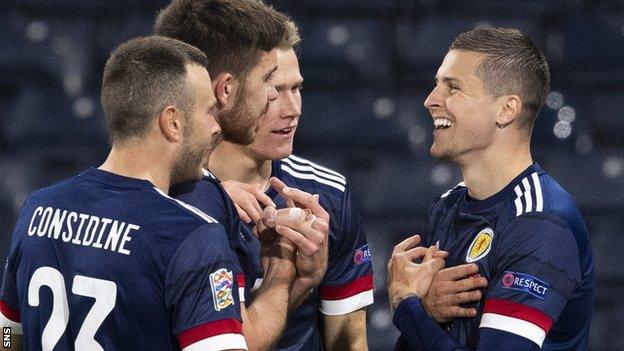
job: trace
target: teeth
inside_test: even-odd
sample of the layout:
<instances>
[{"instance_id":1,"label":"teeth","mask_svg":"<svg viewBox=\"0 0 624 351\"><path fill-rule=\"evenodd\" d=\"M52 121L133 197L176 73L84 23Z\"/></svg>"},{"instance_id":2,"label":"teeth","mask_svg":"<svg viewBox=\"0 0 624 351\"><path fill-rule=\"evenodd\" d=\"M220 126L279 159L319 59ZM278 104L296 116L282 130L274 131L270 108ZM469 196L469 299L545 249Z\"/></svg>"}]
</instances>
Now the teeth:
<instances>
[{"instance_id":1,"label":"teeth","mask_svg":"<svg viewBox=\"0 0 624 351\"><path fill-rule=\"evenodd\" d=\"M452 122L449 119L445 118L434 118L434 126L436 129L439 128L443 127L445 128L450 127L452 126Z\"/></svg>"}]
</instances>

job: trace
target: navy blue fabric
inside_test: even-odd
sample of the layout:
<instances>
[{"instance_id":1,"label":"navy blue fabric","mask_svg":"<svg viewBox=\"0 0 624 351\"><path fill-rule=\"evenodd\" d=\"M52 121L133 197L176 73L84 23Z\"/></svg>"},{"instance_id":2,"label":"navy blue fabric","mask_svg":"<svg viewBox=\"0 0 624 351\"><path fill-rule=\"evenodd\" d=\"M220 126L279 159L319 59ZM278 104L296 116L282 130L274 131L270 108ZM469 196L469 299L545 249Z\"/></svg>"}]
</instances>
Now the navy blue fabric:
<instances>
[{"instance_id":1,"label":"navy blue fabric","mask_svg":"<svg viewBox=\"0 0 624 351\"><path fill-rule=\"evenodd\" d=\"M179 350L177 336L191 328L227 319L241 320L236 286L211 288L211 274L220 271L235 275L240 270L221 225L198 211L191 211L177 201L156 190L151 182L115 175L94 168L79 175L33 193L24 204L16 226L4 278L1 299L12 309L20 312L24 335L24 350L40 350L42 332L49 320L54 298L62 297L62 293L43 286L34 292L41 299L38 308L30 305L28 295L33 273L45 266L62 274L69 311L69 322L55 349L72 349L87 314L94 307L94 299L74 293L79 277L103 280L116 286L114 298L114 307L95 331L95 339L104 349L127 350ZM213 291L233 294L220 300L213 296ZM120 233L116 239L113 232Z\"/></svg>"},{"instance_id":2,"label":"navy blue fabric","mask_svg":"<svg viewBox=\"0 0 624 351\"><path fill-rule=\"evenodd\" d=\"M435 200L431 208L426 232L423 239L423 246L437 244L450 254L446 262L447 267L474 261L479 267L481 275L488 279L489 285L484 291L483 300L471 305L479 311L476 317L453 320L448 329L448 337L463 346L473 349L480 347L484 328L479 329L484 306L497 302L511 304L520 313L515 318L531 321L535 313L523 316L524 310L537 311L537 316L554 321L541 347L545 350L586 350L587 346L595 281L593 258L584 221L571 196L535 163L519 175L498 193L482 201L472 199L462 184ZM484 231L491 233L491 242L488 250L482 250L482 255L473 255L470 251ZM485 312L498 314L497 307L492 307Z\"/></svg>"}]
</instances>

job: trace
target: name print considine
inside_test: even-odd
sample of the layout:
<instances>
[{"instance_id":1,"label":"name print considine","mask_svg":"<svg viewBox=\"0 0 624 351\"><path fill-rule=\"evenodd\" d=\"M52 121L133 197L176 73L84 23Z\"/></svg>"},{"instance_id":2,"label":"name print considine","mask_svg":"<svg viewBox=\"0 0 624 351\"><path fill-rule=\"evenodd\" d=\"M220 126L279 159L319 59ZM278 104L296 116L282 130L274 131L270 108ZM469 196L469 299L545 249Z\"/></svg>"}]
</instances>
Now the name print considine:
<instances>
[{"instance_id":1,"label":"name print considine","mask_svg":"<svg viewBox=\"0 0 624 351\"><path fill-rule=\"evenodd\" d=\"M131 251L124 246L131 240L130 232L141 229L138 225L108 218L49 207L40 207L35 208L28 229L28 236L45 237L69 243L117 252L122 254L129 255Z\"/></svg>"}]
</instances>

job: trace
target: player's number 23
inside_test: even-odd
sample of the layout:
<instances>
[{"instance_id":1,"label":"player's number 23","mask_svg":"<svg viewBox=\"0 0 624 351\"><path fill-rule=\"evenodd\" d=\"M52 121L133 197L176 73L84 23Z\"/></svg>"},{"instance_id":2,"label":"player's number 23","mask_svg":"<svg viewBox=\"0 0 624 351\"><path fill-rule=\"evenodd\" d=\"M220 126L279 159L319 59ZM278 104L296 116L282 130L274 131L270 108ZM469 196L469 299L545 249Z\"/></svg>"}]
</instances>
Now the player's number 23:
<instances>
[{"instance_id":1,"label":"player's number 23","mask_svg":"<svg viewBox=\"0 0 624 351\"><path fill-rule=\"evenodd\" d=\"M95 334L106 317L113 309L115 305L117 287L115 283L111 281L93 278L81 275L76 275L73 280L72 291L76 295L95 298L95 303L86 316L75 341L75 350L105 350L94 338ZM53 350L66 328L69 321L69 307L64 278L58 270L48 266L37 268L32 277L28 289L28 305L35 307L39 306L39 291L42 286L47 286L52 290L53 304L51 316L43 330L41 343L42 342L42 351Z\"/></svg>"}]
</instances>

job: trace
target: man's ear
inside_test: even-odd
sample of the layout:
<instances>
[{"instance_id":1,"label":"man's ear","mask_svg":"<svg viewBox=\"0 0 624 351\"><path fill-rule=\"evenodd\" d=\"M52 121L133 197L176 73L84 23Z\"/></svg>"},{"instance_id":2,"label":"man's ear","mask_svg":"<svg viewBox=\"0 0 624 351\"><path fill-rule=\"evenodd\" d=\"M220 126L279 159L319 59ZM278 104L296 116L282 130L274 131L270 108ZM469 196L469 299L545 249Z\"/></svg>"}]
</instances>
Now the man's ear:
<instances>
[{"instance_id":1,"label":"man's ear","mask_svg":"<svg viewBox=\"0 0 624 351\"><path fill-rule=\"evenodd\" d=\"M182 113L178 108L172 105L170 105L165 107L158 117L158 125L160 130L162 134L168 141L172 142L176 142L181 140L183 127L181 119L183 118Z\"/></svg>"},{"instance_id":2,"label":"man's ear","mask_svg":"<svg viewBox=\"0 0 624 351\"><path fill-rule=\"evenodd\" d=\"M216 98L219 106L226 106L229 102L234 101L238 91L240 85L238 79L229 73L221 73L212 81L212 85L214 92Z\"/></svg>"},{"instance_id":3,"label":"man's ear","mask_svg":"<svg viewBox=\"0 0 624 351\"><path fill-rule=\"evenodd\" d=\"M496 125L500 128L504 128L509 125L513 123L520 118L522 111L522 100L520 96L516 95L506 95L500 97L501 101L501 107L498 115L496 119Z\"/></svg>"}]
</instances>

